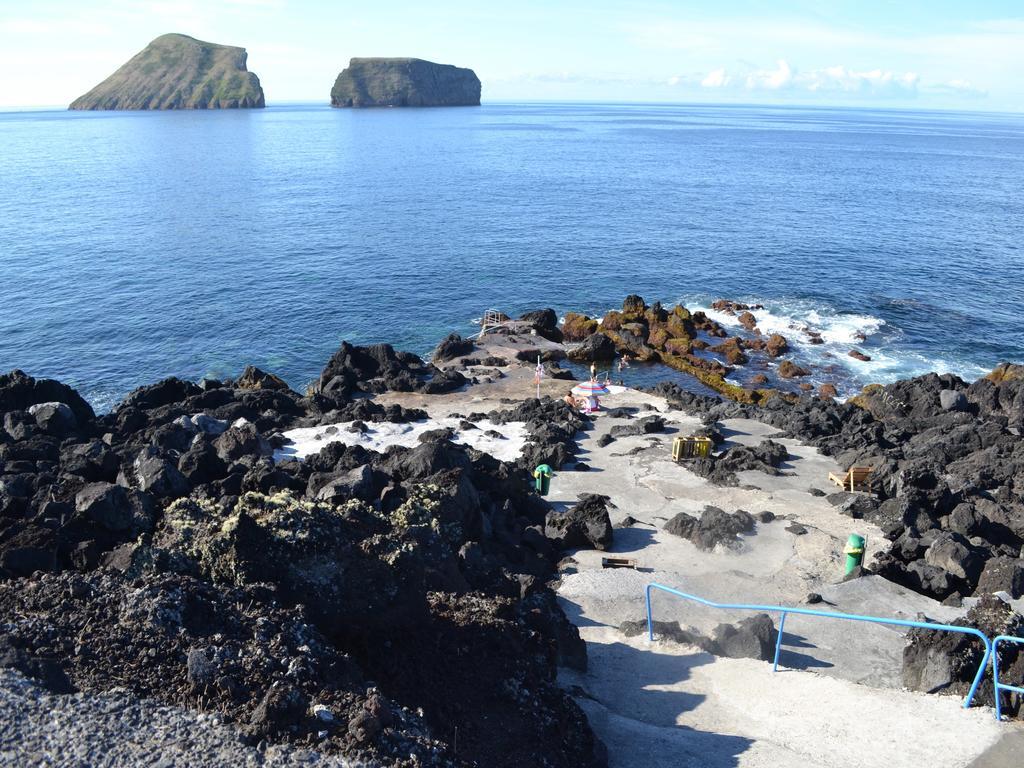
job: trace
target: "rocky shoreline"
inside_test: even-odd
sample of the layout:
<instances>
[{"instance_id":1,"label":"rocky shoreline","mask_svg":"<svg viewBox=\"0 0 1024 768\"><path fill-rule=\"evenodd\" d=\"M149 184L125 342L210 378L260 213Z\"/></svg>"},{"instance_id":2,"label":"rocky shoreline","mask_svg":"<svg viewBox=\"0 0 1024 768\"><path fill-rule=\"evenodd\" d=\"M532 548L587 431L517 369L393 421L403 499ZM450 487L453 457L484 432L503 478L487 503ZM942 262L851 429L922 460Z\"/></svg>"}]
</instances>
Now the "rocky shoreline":
<instances>
[{"instance_id":1,"label":"rocky shoreline","mask_svg":"<svg viewBox=\"0 0 1024 768\"><path fill-rule=\"evenodd\" d=\"M863 570L951 604L969 596L1024 595L1024 367L1006 364L972 385L953 377L931 375L864 391L844 404L784 379L744 387L727 380L728 368L786 355L786 339L733 336L703 314L648 305L635 296L600 321L569 313L561 325L552 309L527 314L477 342L450 335L429 362L385 345L342 345L305 395L272 374L248 367L236 380L193 383L173 378L133 391L110 413L99 415L71 387L15 371L0 378L0 661L57 694L125 689L136 697L216 715L249 743L277 744L390 765L601 766L607 759L581 708L555 681L558 668L587 669L586 648L552 592L566 550L606 547L614 537L604 498L587 495L565 511L555 509L531 489L534 466L587 468L576 459L578 435L592 422L557 398L509 398L500 408L473 410L472 388L544 359L549 378L567 378L558 360L603 361L623 352L689 372L727 398L702 397L668 384L651 390L671 406L702 418L708 435L720 437L719 421L739 417L761 421L834 457L841 466L872 465L876 495L834 493L828 500L843 514L879 525L890 543ZM352 430L422 421L426 412L381 396L454 397L464 392L459 428L472 431L479 424L522 424L528 438L512 463L450 440L450 430L427 430L412 447L393 445L380 452L332 441L303 460L278 455L292 429ZM741 471L779 472L786 449L769 439L756 448L731 447L692 469L711 483L734 486ZM714 547L711 522L678 515L672 525ZM651 414L615 428L621 436L659 432L665 420ZM974 619L1013 628L1020 617L988 602ZM966 654L914 637L909 658ZM1009 674L1024 673L1024 656L1010 649L1003 663ZM748 326L743 305L723 305Z\"/></svg>"},{"instance_id":2,"label":"rocky shoreline","mask_svg":"<svg viewBox=\"0 0 1024 768\"><path fill-rule=\"evenodd\" d=\"M250 368L237 381L194 384L173 378L132 392L113 412L97 417L78 393L55 381L34 379L18 371L0 377L0 463L1 659L56 692L127 689L137 696L219 714L253 740L268 740L397 765L599 765L601 752L578 707L554 682L557 664L586 665L582 644L546 585L560 554L542 533L547 507L530 489L524 467L545 460L559 465L582 423L562 402L528 403L489 418L524 420L544 441L532 444L517 467L432 435L414 449L392 448L382 455L332 444L305 462L271 460L285 428L340 421L403 422L423 415L412 410L377 405L365 395L386 390L446 392L466 380L382 345L363 349L345 344L329 362L317 390L301 397L272 375Z\"/></svg>"}]
</instances>

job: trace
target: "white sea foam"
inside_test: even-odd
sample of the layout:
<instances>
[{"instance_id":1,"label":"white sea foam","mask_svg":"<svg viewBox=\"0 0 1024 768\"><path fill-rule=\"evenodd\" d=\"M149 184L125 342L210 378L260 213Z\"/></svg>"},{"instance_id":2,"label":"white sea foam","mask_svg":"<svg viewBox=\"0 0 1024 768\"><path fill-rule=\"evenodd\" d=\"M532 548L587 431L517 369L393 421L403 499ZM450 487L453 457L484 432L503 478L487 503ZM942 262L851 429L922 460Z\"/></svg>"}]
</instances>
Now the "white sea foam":
<instances>
[{"instance_id":1,"label":"white sea foam","mask_svg":"<svg viewBox=\"0 0 1024 768\"><path fill-rule=\"evenodd\" d=\"M808 361L816 370L810 381L817 383L836 380L836 374L859 385L875 382L886 383L930 372L954 373L970 381L985 374L988 370L969 361L941 358L928 358L917 352L901 346L902 332L886 324L885 320L868 314L839 312L829 307L802 301L782 302L750 300L746 303L764 305L764 309L750 310L763 334L778 333L784 335L798 357ZM729 328L741 328L738 317L684 299L683 303L693 311L703 311L711 318ZM871 356L869 361L858 360L848 354L854 348ZM819 333L823 343L814 345L804 328Z\"/></svg>"},{"instance_id":2,"label":"white sea foam","mask_svg":"<svg viewBox=\"0 0 1024 768\"><path fill-rule=\"evenodd\" d=\"M276 461L291 458L303 459L318 452L327 444L338 442L348 445L360 445L369 450L384 452L391 445L414 447L419 444L419 436L430 430L448 428L455 430L453 442L467 445L488 454L501 461L514 461L521 455L527 436L525 422L510 422L499 425L486 420L477 422L478 429L459 429L460 418L442 418L406 423L370 423L366 432L351 432L347 430L353 422L342 422L335 424L289 430L282 434L290 442L273 454ZM484 434L488 431L499 433L500 437Z\"/></svg>"}]
</instances>

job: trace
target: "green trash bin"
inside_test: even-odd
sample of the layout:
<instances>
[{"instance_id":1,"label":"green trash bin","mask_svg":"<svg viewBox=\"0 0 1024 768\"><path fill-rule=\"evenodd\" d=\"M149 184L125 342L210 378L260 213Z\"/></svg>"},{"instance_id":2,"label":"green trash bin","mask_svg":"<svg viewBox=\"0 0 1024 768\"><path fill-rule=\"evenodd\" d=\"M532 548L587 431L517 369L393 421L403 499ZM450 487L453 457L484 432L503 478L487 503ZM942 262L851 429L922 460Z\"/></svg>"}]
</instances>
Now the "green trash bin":
<instances>
[{"instance_id":1,"label":"green trash bin","mask_svg":"<svg viewBox=\"0 0 1024 768\"><path fill-rule=\"evenodd\" d=\"M856 534L851 534L848 538L844 551L846 558L845 572L848 576L855 568L862 565L865 551L866 541L863 536Z\"/></svg>"},{"instance_id":2,"label":"green trash bin","mask_svg":"<svg viewBox=\"0 0 1024 768\"><path fill-rule=\"evenodd\" d=\"M545 496L549 492L550 482L553 472L549 465L545 464L540 464L534 471L535 486L537 491L541 496Z\"/></svg>"}]
</instances>

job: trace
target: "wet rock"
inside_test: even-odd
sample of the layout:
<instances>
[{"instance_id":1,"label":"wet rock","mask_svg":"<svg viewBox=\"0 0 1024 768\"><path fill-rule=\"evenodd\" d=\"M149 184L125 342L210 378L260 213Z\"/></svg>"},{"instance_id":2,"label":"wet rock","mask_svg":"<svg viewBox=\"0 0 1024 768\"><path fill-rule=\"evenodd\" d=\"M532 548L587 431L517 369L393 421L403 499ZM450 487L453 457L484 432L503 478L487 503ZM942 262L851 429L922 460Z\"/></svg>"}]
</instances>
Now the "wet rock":
<instances>
[{"instance_id":1,"label":"wet rock","mask_svg":"<svg viewBox=\"0 0 1024 768\"><path fill-rule=\"evenodd\" d=\"M604 333L596 332L585 338L582 343L567 352L569 359L578 362L596 362L613 360L617 354L616 344Z\"/></svg>"},{"instance_id":2,"label":"wet rock","mask_svg":"<svg viewBox=\"0 0 1024 768\"><path fill-rule=\"evenodd\" d=\"M854 349L849 351L848 354L851 357L860 361L866 362L871 361L871 357L868 355L858 350Z\"/></svg>"},{"instance_id":3,"label":"wet rock","mask_svg":"<svg viewBox=\"0 0 1024 768\"><path fill-rule=\"evenodd\" d=\"M249 365L245 368L243 372L234 383L235 388L243 390L289 390L288 384L279 377L273 374L265 372L254 366Z\"/></svg>"},{"instance_id":4,"label":"wet rock","mask_svg":"<svg viewBox=\"0 0 1024 768\"><path fill-rule=\"evenodd\" d=\"M597 331L599 327L597 320L592 319L584 315L571 312L567 312L561 329L563 336L565 342L569 343L582 341Z\"/></svg>"},{"instance_id":5,"label":"wet rock","mask_svg":"<svg viewBox=\"0 0 1024 768\"><path fill-rule=\"evenodd\" d=\"M563 335L558 326L558 317L553 309L549 308L525 313L518 319L523 322L529 323L537 334L552 341L559 343L563 341Z\"/></svg>"},{"instance_id":6,"label":"wet rock","mask_svg":"<svg viewBox=\"0 0 1024 768\"><path fill-rule=\"evenodd\" d=\"M775 333L770 335L765 344L765 351L768 356L772 358L776 358L788 352L790 349L787 339L780 334Z\"/></svg>"},{"instance_id":7,"label":"wet rock","mask_svg":"<svg viewBox=\"0 0 1024 768\"><path fill-rule=\"evenodd\" d=\"M784 360L779 366L777 371L779 376L786 379L808 376L812 373L810 370L796 364L789 360Z\"/></svg>"},{"instance_id":8,"label":"wet rock","mask_svg":"<svg viewBox=\"0 0 1024 768\"><path fill-rule=\"evenodd\" d=\"M458 334L453 333L448 336L439 344L434 353L433 357L434 363L443 363L454 359L460 357L472 354L475 348L474 342L470 339L464 339Z\"/></svg>"},{"instance_id":9,"label":"wet rock","mask_svg":"<svg viewBox=\"0 0 1024 768\"><path fill-rule=\"evenodd\" d=\"M738 338L733 337L719 344L710 347L710 351L714 352L723 356L730 365L742 365L748 363L749 359L743 351Z\"/></svg>"},{"instance_id":10,"label":"wet rock","mask_svg":"<svg viewBox=\"0 0 1024 768\"><path fill-rule=\"evenodd\" d=\"M561 368L556 362L544 363L545 376L551 379L571 381L577 379L571 370Z\"/></svg>"}]
</instances>

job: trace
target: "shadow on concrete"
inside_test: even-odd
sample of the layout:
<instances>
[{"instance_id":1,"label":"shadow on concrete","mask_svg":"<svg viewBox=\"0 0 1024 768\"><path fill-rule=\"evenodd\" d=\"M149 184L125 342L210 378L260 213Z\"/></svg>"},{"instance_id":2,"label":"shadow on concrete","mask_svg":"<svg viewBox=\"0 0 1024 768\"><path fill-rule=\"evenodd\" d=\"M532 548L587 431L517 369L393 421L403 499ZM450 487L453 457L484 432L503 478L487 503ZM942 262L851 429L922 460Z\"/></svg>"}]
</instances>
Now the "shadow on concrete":
<instances>
[{"instance_id":1,"label":"shadow on concrete","mask_svg":"<svg viewBox=\"0 0 1024 768\"><path fill-rule=\"evenodd\" d=\"M676 727L679 715L694 709L706 700L706 695L682 691L656 690L655 686L677 685L690 679L693 669L715 662L715 656L701 651L683 655L662 653L652 649L637 649L627 643L615 643L588 646L591 663L612 664L622 670L628 670L628 682L621 686L612 700L602 697L602 703L612 711L624 716L662 727Z\"/></svg>"},{"instance_id":2,"label":"shadow on concrete","mask_svg":"<svg viewBox=\"0 0 1024 768\"><path fill-rule=\"evenodd\" d=\"M584 616L581 606L575 602L559 596L558 601L560 606L571 623L577 627L597 627L606 625Z\"/></svg>"},{"instance_id":3,"label":"shadow on concrete","mask_svg":"<svg viewBox=\"0 0 1024 768\"><path fill-rule=\"evenodd\" d=\"M677 686L690 678L693 669L714 662L714 657L704 652L681 655L665 654L653 649L640 649L621 643L591 646L591 666L608 664L629 672L615 681L614 696L604 691L596 701L610 716L596 710L587 701L580 701L598 732L606 738L612 765L640 765L632 756L643 741L643 766L658 768L734 768L740 764L739 757L753 745L752 739L697 730L677 723L680 716L700 706L706 699L706 695L678 690L659 690L658 686Z\"/></svg>"},{"instance_id":4,"label":"shadow on concrete","mask_svg":"<svg viewBox=\"0 0 1024 768\"><path fill-rule=\"evenodd\" d=\"M808 641L806 637L783 631L782 650L779 659L779 667L780 671L784 668L795 670L822 669L833 668L833 663L819 659L808 653L802 653L792 649L796 648L811 649L818 649L815 645Z\"/></svg>"},{"instance_id":5,"label":"shadow on concrete","mask_svg":"<svg viewBox=\"0 0 1024 768\"><path fill-rule=\"evenodd\" d=\"M614 528L613 543L608 552L618 554L623 554L641 551L653 543L655 528L631 526L624 528Z\"/></svg>"}]
</instances>

